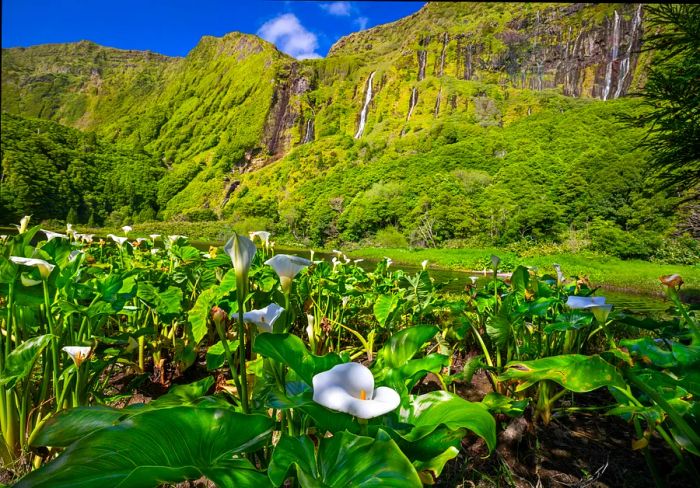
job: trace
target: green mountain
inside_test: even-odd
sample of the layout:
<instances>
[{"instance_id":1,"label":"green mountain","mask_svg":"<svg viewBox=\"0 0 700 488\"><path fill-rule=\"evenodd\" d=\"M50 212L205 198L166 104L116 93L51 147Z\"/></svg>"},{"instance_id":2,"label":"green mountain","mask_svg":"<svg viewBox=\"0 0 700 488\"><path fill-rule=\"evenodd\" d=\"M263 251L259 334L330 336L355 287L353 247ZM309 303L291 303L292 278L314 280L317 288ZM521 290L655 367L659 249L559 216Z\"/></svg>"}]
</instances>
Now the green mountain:
<instances>
[{"instance_id":1,"label":"green mountain","mask_svg":"<svg viewBox=\"0 0 700 488\"><path fill-rule=\"evenodd\" d=\"M325 59L297 61L255 36L232 33L221 38L205 37L184 59L102 47L89 42L2 49L2 112L28 118L42 118L91 133L103 144L112 144L153 159L153 171L162 171L148 205L163 219L218 219L260 225L318 243L376 237L381 241L430 245L456 240L469 243L539 241L625 242L625 232L634 231L643 236L626 255L646 255L675 224L670 196L652 193L643 183L647 155L637 147L644 133L616 122L618 114L635 114L643 109L626 95L642 86L650 54L639 55L645 27L643 6L632 4L471 4L429 3L415 15L339 39ZM80 218L138 221L148 216L144 204L103 206L91 201L78 201ZM3 205L13 219L24 212L12 176L18 149L3 132ZM66 218L66 207L51 209L51 217Z\"/></svg>"}]
</instances>

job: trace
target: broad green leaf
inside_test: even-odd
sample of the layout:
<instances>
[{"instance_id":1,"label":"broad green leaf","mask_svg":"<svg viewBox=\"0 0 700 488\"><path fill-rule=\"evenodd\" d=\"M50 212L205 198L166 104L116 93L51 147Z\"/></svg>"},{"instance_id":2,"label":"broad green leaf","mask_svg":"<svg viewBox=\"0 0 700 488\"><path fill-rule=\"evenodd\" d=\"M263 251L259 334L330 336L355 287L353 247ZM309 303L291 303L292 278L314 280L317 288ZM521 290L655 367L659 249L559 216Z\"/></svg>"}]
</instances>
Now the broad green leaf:
<instances>
[{"instance_id":1,"label":"broad green leaf","mask_svg":"<svg viewBox=\"0 0 700 488\"><path fill-rule=\"evenodd\" d=\"M405 365L423 346L427 342L434 337L439 330L437 326L421 325L416 326L404 329L392 335L378 352L376 361L372 368L373 370L378 371L384 368L399 368Z\"/></svg>"},{"instance_id":2,"label":"broad green leaf","mask_svg":"<svg viewBox=\"0 0 700 488\"><path fill-rule=\"evenodd\" d=\"M485 440L490 451L496 446L496 427L495 420L484 405L467 401L457 395L444 391L434 391L414 398L407 413L402 416L401 420L414 426L403 438L409 441L416 441L427 436L441 426L444 426L451 430L466 429L471 431Z\"/></svg>"},{"instance_id":3,"label":"broad green leaf","mask_svg":"<svg viewBox=\"0 0 700 488\"><path fill-rule=\"evenodd\" d=\"M288 366L304 381L309 385L312 385L312 379L314 375L330 369L334 366L345 362L337 353L330 353L323 356L317 356L310 353L306 348L302 340L292 334L281 334L263 333L256 337L253 349L258 353Z\"/></svg>"},{"instance_id":4,"label":"broad green leaf","mask_svg":"<svg viewBox=\"0 0 700 488\"><path fill-rule=\"evenodd\" d=\"M528 269L522 266L518 266L513 272L511 278L511 288L513 292L520 296L524 296L529 284L529 279L530 277Z\"/></svg>"},{"instance_id":5,"label":"broad green leaf","mask_svg":"<svg viewBox=\"0 0 700 488\"><path fill-rule=\"evenodd\" d=\"M382 327L386 326L387 321L392 312L394 311L398 303L398 297L395 295L381 295L377 297L373 308L375 317Z\"/></svg>"},{"instance_id":6,"label":"broad green leaf","mask_svg":"<svg viewBox=\"0 0 700 488\"><path fill-rule=\"evenodd\" d=\"M307 436L299 439L283 437L275 448L268 471L269 476L275 486L280 486L288 476L291 468L295 468L295 473L301 485L306 488L352 486L357 487L368 487L381 486L402 488L407 487L421 487L422 483L414 467L386 432L379 429L375 438L358 436L348 432L341 432L330 438L322 438L316 453L313 442Z\"/></svg>"},{"instance_id":7,"label":"broad green leaf","mask_svg":"<svg viewBox=\"0 0 700 488\"><path fill-rule=\"evenodd\" d=\"M677 362L672 351L665 347L666 342L662 341L658 343L648 337L644 337L636 339L624 339L620 340L620 345L627 348L632 355L639 358L644 362L652 362L656 367L665 368L676 366Z\"/></svg>"},{"instance_id":8,"label":"broad green leaf","mask_svg":"<svg viewBox=\"0 0 700 488\"><path fill-rule=\"evenodd\" d=\"M223 343L220 341L213 345L208 348L206 354L206 362L207 370L210 371L217 369L223 366L225 362L226 358ZM233 347L232 343L229 347Z\"/></svg>"},{"instance_id":9,"label":"broad green leaf","mask_svg":"<svg viewBox=\"0 0 700 488\"><path fill-rule=\"evenodd\" d=\"M490 412L494 414L499 413L514 417L523 415L525 409L529 403L529 399L517 400L495 392L489 392L482 400L482 404L487 407Z\"/></svg>"},{"instance_id":10,"label":"broad green leaf","mask_svg":"<svg viewBox=\"0 0 700 488\"><path fill-rule=\"evenodd\" d=\"M210 288L202 292L199 296L195 304L188 313L188 320L192 327L192 333L195 345L197 345L208 332L208 322L211 310L214 303L216 293L214 289Z\"/></svg>"},{"instance_id":11,"label":"broad green leaf","mask_svg":"<svg viewBox=\"0 0 700 488\"><path fill-rule=\"evenodd\" d=\"M28 340L19 345L16 349L11 352L6 359L4 370L0 374L0 384L12 388L17 381L21 381L29 375L34 366L35 362L45 347L50 343L54 336L50 334L45 334Z\"/></svg>"},{"instance_id":12,"label":"broad green leaf","mask_svg":"<svg viewBox=\"0 0 700 488\"><path fill-rule=\"evenodd\" d=\"M515 361L507 364L504 372L498 379L499 381L510 380L517 380L522 382L515 391L521 391L542 380L551 380L571 391L579 393L587 392L607 386L624 388L626 384L619 371L612 365L597 355L589 356L573 354L557 356L522 362Z\"/></svg>"},{"instance_id":13,"label":"broad green leaf","mask_svg":"<svg viewBox=\"0 0 700 488\"><path fill-rule=\"evenodd\" d=\"M59 412L48 419L30 440L31 447L43 446L58 447L66 447L81 438L97 430L117 424L120 418L128 415L127 411L104 406L96 406L92 407L79 407Z\"/></svg>"},{"instance_id":14,"label":"broad green leaf","mask_svg":"<svg viewBox=\"0 0 700 488\"><path fill-rule=\"evenodd\" d=\"M260 477L253 474L250 466L229 463L234 454L254 449L270 437L274 422L266 416L239 414L228 408L206 408L194 406L179 406L152 410L147 409L116 424L97 430L73 443L55 460L22 478L16 486L20 488L41 488L127 486L131 488L150 487L200 478L211 471L213 477L225 479L224 469L242 470L239 486L259 487Z\"/></svg>"},{"instance_id":15,"label":"broad green leaf","mask_svg":"<svg viewBox=\"0 0 700 488\"><path fill-rule=\"evenodd\" d=\"M173 255L179 258L184 263L198 262L201 259L199 250L192 246L187 246L181 247L177 246L173 246L172 251Z\"/></svg>"}]
</instances>

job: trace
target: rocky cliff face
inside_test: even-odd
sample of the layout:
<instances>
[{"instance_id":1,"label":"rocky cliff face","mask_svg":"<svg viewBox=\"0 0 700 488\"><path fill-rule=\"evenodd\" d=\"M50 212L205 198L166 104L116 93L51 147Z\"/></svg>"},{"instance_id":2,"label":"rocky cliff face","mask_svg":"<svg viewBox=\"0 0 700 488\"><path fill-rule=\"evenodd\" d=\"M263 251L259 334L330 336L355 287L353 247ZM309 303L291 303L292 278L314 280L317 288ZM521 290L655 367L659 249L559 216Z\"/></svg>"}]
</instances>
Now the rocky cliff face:
<instances>
[{"instance_id":1,"label":"rocky cliff face","mask_svg":"<svg viewBox=\"0 0 700 488\"><path fill-rule=\"evenodd\" d=\"M254 36L232 33L222 38L204 37L186 58L171 58L155 54L106 48L88 42L2 50L2 110L21 115L52 119L70 126L94 130L112 139L141 144L168 164L172 181L163 197L172 213L203 204L219 210L239 191L235 173L249 173L287 156L292 149L335 135L385 143L456 119L483 127L502 126L538 111L538 104L527 93L551 90L572 97L612 100L623 96L644 81L639 53L644 25L644 8L635 4L468 4L430 3L410 17L339 39L324 60L295 61Z\"/></svg>"}]
</instances>

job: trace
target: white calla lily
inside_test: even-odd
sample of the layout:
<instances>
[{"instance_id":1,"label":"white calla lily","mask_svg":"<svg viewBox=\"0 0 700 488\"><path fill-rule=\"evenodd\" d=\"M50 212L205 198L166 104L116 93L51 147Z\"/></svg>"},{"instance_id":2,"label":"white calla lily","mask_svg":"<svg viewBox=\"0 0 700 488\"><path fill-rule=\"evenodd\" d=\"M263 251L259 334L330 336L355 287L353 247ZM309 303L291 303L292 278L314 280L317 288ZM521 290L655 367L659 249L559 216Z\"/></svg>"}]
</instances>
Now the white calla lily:
<instances>
[{"instance_id":1,"label":"white calla lily","mask_svg":"<svg viewBox=\"0 0 700 488\"><path fill-rule=\"evenodd\" d=\"M271 235L271 233L267 231L251 231L253 232L249 232L249 236L251 240L251 241L255 242L255 239L258 238L262 244L266 247L270 246L269 245L269 239Z\"/></svg>"},{"instance_id":2,"label":"white calla lily","mask_svg":"<svg viewBox=\"0 0 700 488\"><path fill-rule=\"evenodd\" d=\"M152 248L151 250L151 254L154 255L155 255L161 250L158 248Z\"/></svg>"},{"instance_id":3,"label":"white calla lily","mask_svg":"<svg viewBox=\"0 0 700 488\"><path fill-rule=\"evenodd\" d=\"M426 269L428 265L429 261L427 259L423 261L422 260L421 265L423 270L427 270Z\"/></svg>"},{"instance_id":4,"label":"white calla lily","mask_svg":"<svg viewBox=\"0 0 700 488\"><path fill-rule=\"evenodd\" d=\"M244 313L243 316L244 321L256 325L261 332L267 332L272 333L274 324L284 310L284 308L274 303L272 303L261 309L254 310Z\"/></svg>"},{"instance_id":5,"label":"white calla lily","mask_svg":"<svg viewBox=\"0 0 700 488\"><path fill-rule=\"evenodd\" d=\"M237 286L239 290L247 290L247 282L249 271L256 253L257 249L254 243L248 238L234 233L224 247L224 251L228 254L231 259L237 279Z\"/></svg>"},{"instance_id":6,"label":"white calla lily","mask_svg":"<svg viewBox=\"0 0 700 488\"><path fill-rule=\"evenodd\" d=\"M51 264L44 260L39 259L29 258L14 256L10 256L10 260L14 263L38 268L42 279L46 280L49 276L55 267L55 265Z\"/></svg>"},{"instance_id":7,"label":"white calla lily","mask_svg":"<svg viewBox=\"0 0 700 488\"><path fill-rule=\"evenodd\" d=\"M593 315L600 324L605 324L613 306L612 304L601 304L599 305L591 305L586 308L592 311Z\"/></svg>"},{"instance_id":8,"label":"white calla lily","mask_svg":"<svg viewBox=\"0 0 700 488\"><path fill-rule=\"evenodd\" d=\"M265 264L271 266L278 275L280 279L281 286L284 293L288 293L291 288L293 278L303 269L312 264L312 262L306 259L301 257L283 254L279 254L264 262Z\"/></svg>"},{"instance_id":9,"label":"white calla lily","mask_svg":"<svg viewBox=\"0 0 700 488\"><path fill-rule=\"evenodd\" d=\"M61 238L66 239L69 237L66 235L62 234L42 229L40 230L46 235L47 239L47 241L50 241L55 238Z\"/></svg>"},{"instance_id":10,"label":"white calla lily","mask_svg":"<svg viewBox=\"0 0 700 488\"><path fill-rule=\"evenodd\" d=\"M393 262L391 258L387 257L384 257L384 260L385 258L387 264L387 268L390 267Z\"/></svg>"},{"instance_id":11,"label":"white calla lily","mask_svg":"<svg viewBox=\"0 0 700 488\"><path fill-rule=\"evenodd\" d=\"M84 242L89 244L93 242L94 234L81 234L81 240Z\"/></svg>"},{"instance_id":12,"label":"white calla lily","mask_svg":"<svg viewBox=\"0 0 700 488\"><path fill-rule=\"evenodd\" d=\"M122 227L123 232L126 234L127 234L133 230L132 226L126 225Z\"/></svg>"},{"instance_id":13,"label":"white calla lily","mask_svg":"<svg viewBox=\"0 0 700 488\"><path fill-rule=\"evenodd\" d=\"M108 234L107 237L110 237L113 241L117 243L121 246L125 243L127 243L128 239L127 237L122 237L111 234Z\"/></svg>"},{"instance_id":14,"label":"white calla lily","mask_svg":"<svg viewBox=\"0 0 700 488\"><path fill-rule=\"evenodd\" d=\"M374 379L370 370L361 364L349 362L335 366L329 370L318 374L313 377L313 401L330 409L350 414L361 419L370 419L387 413L397 408L400 403L400 395L392 389L387 387L374 388Z\"/></svg>"},{"instance_id":15,"label":"white calla lily","mask_svg":"<svg viewBox=\"0 0 700 488\"><path fill-rule=\"evenodd\" d=\"M150 234L149 237L153 240L151 241L155 241L159 236L160 238L160 234Z\"/></svg>"},{"instance_id":16,"label":"white calla lily","mask_svg":"<svg viewBox=\"0 0 700 488\"><path fill-rule=\"evenodd\" d=\"M559 284L563 283L566 279L563 273L562 273L560 265L555 263L553 266L557 274L557 280Z\"/></svg>"},{"instance_id":17,"label":"white calla lily","mask_svg":"<svg viewBox=\"0 0 700 488\"><path fill-rule=\"evenodd\" d=\"M472 285L476 284L476 283L478 279L478 277L476 276L472 276L468 277L470 278Z\"/></svg>"},{"instance_id":18,"label":"white calla lily","mask_svg":"<svg viewBox=\"0 0 700 488\"><path fill-rule=\"evenodd\" d=\"M580 309L591 308L589 307L604 305L606 300L605 297L589 297L573 296L569 296L565 305L571 309Z\"/></svg>"},{"instance_id":19,"label":"white calla lily","mask_svg":"<svg viewBox=\"0 0 700 488\"><path fill-rule=\"evenodd\" d=\"M92 350L92 348L88 346L83 347L81 346L66 346L61 349L65 352L71 357L77 367L79 367L84 360L88 358Z\"/></svg>"},{"instance_id":20,"label":"white calla lily","mask_svg":"<svg viewBox=\"0 0 700 488\"><path fill-rule=\"evenodd\" d=\"M360 263L364 261L364 259L360 258L361 259L356 259L352 262L354 262L354 264L356 264Z\"/></svg>"}]
</instances>

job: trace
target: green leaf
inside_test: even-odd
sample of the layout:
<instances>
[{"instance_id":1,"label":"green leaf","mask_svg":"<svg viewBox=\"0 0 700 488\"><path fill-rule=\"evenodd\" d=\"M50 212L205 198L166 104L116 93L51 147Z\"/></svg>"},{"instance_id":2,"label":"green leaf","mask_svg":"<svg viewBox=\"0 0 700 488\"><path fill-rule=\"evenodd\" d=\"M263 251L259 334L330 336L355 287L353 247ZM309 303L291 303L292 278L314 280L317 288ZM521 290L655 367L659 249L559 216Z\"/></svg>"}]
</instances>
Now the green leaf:
<instances>
[{"instance_id":1,"label":"green leaf","mask_svg":"<svg viewBox=\"0 0 700 488\"><path fill-rule=\"evenodd\" d=\"M414 398L407 413L402 416L402 421L413 425L413 429L402 437L408 441L416 441L427 436L440 427L444 426L451 430L466 429L471 431L486 441L489 450L494 450L496 443L496 427L495 420L484 405L467 401L458 396L446 391L434 391Z\"/></svg>"},{"instance_id":2,"label":"green leaf","mask_svg":"<svg viewBox=\"0 0 700 488\"><path fill-rule=\"evenodd\" d=\"M192 246L187 246L181 247L177 246L173 246L172 251L173 255L179 258L184 263L198 262L201 259L199 250Z\"/></svg>"},{"instance_id":3,"label":"green leaf","mask_svg":"<svg viewBox=\"0 0 700 488\"><path fill-rule=\"evenodd\" d=\"M381 295L377 297L374 306L374 314L377 320L382 327L386 326L387 321L392 312L394 311L398 303L398 297L395 295Z\"/></svg>"},{"instance_id":4,"label":"green leaf","mask_svg":"<svg viewBox=\"0 0 700 488\"><path fill-rule=\"evenodd\" d=\"M46 334L27 340L21 344L7 356L4 369L0 375L0 385L4 385L8 388L12 388L17 382L22 380L29 375L34 366L35 362L45 347L50 343L54 336L50 334Z\"/></svg>"},{"instance_id":5,"label":"green leaf","mask_svg":"<svg viewBox=\"0 0 700 488\"><path fill-rule=\"evenodd\" d=\"M521 391L542 380L551 380L571 391L579 393L588 392L602 387L611 386L624 388L626 384L619 371L613 366L597 355L590 356L580 355L563 355L522 362L513 361L506 365L505 371L498 379L499 381L510 380L517 380L522 382L515 391Z\"/></svg>"},{"instance_id":6,"label":"green leaf","mask_svg":"<svg viewBox=\"0 0 700 488\"><path fill-rule=\"evenodd\" d=\"M624 339L620 340L620 345L627 348L633 356L641 357L642 361L649 361L659 368L666 368L676 366L677 362L673 352L661 346L667 344L661 340L659 345L652 339L648 337L644 337L636 339Z\"/></svg>"},{"instance_id":7,"label":"green leaf","mask_svg":"<svg viewBox=\"0 0 700 488\"><path fill-rule=\"evenodd\" d=\"M377 359L372 369L377 370L385 368L399 368L405 365L422 347L427 342L434 337L439 330L438 326L420 325L404 329L392 335L377 354Z\"/></svg>"},{"instance_id":8,"label":"green leaf","mask_svg":"<svg viewBox=\"0 0 700 488\"><path fill-rule=\"evenodd\" d=\"M511 287L514 293L522 297L527 289L529 282L529 277L530 277L528 269L522 266L518 266L513 272L511 278Z\"/></svg>"},{"instance_id":9,"label":"green leaf","mask_svg":"<svg viewBox=\"0 0 700 488\"><path fill-rule=\"evenodd\" d=\"M41 488L128 486L132 488L149 487L199 478L210 473L213 478L231 481L223 486L231 486L237 475L241 486L257 487L261 479L249 464L230 463L234 454L254 449L270 437L274 421L265 416L236 413L228 408L206 408L194 406L179 406L174 408L150 409L131 416L115 425L97 430L73 443L55 460L22 478L16 486L20 488ZM226 470L233 470L237 473L225 475Z\"/></svg>"},{"instance_id":10,"label":"green leaf","mask_svg":"<svg viewBox=\"0 0 700 488\"><path fill-rule=\"evenodd\" d=\"M345 362L337 353L330 353L323 356L317 356L310 353L306 348L302 340L292 334L281 334L263 333L256 337L253 349L258 353L286 365L296 373L307 385L312 385L312 379L314 375L330 369L334 366Z\"/></svg>"},{"instance_id":11,"label":"green leaf","mask_svg":"<svg viewBox=\"0 0 700 488\"><path fill-rule=\"evenodd\" d=\"M63 448L97 430L117 424L120 418L126 416L127 412L122 410L103 406L96 406L92 407L79 407L67 410L62 410L48 419L31 439L30 443L32 447L42 446L59 447Z\"/></svg>"},{"instance_id":12,"label":"green leaf","mask_svg":"<svg viewBox=\"0 0 700 488\"><path fill-rule=\"evenodd\" d=\"M275 448L268 471L269 476L275 486L279 486L285 481L291 468L295 467L297 479L304 488L351 486L365 487L376 486L399 487L421 487L422 483L414 467L386 432L379 429L375 438L357 436L348 432L341 432L330 438L322 438L315 453L313 441L307 437L297 438L283 437Z\"/></svg>"},{"instance_id":13,"label":"green leaf","mask_svg":"<svg viewBox=\"0 0 700 488\"><path fill-rule=\"evenodd\" d=\"M207 370L210 371L217 369L223 366L225 362L226 358L223 342L219 341L208 348L206 354L206 362ZM234 347L232 343L229 347Z\"/></svg>"},{"instance_id":14,"label":"green leaf","mask_svg":"<svg viewBox=\"0 0 700 488\"><path fill-rule=\"evenodd\" d=\"M216 293L214 289L210 288L202 292L199 296L195 304L188 313L188 319L192 327L192 333L194 341L194 345L197 345L208 332L208 322L211 310L214 303Z\"/></svg>"}]
</instances>

